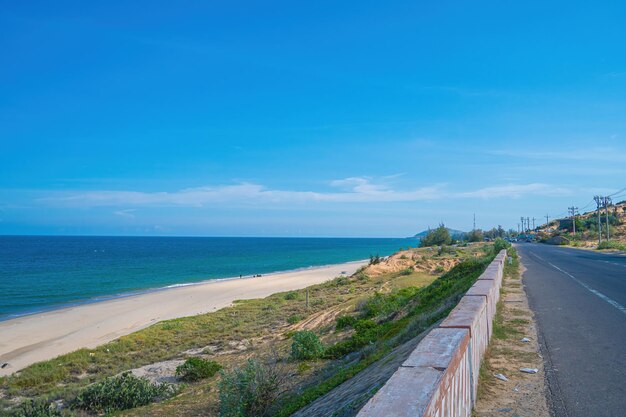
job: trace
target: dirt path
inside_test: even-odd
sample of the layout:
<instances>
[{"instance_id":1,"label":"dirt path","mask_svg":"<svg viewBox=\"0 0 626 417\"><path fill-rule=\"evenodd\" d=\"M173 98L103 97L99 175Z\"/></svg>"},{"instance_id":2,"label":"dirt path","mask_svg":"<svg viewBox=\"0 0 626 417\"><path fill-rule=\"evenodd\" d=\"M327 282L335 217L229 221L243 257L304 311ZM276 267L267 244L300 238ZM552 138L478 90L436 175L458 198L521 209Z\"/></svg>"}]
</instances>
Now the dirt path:
<instances>
[{"instance_id":1,"label":"dirt path","mask_svg":"<svg viewBox=\"0 0 626 417\"><path fill-rule=\"evenodd\" d=\"M503 296L498 307L498 311L494 324L494 332L492 340L481 369L478 398L473 415L479 417L493 416L506 417L546 417L550 416L546 398L546 387L543 360L539 352L536 327L532 312L529 307L527 298L520 275L524 267L520 265L520 270L506 275L503 284ZM539 369L536 374L521 373L520 368ZM509 381L497 379L496 374L503 374ZM523 338L529 339L526 343Z\"/></svg>"}]
</instances>

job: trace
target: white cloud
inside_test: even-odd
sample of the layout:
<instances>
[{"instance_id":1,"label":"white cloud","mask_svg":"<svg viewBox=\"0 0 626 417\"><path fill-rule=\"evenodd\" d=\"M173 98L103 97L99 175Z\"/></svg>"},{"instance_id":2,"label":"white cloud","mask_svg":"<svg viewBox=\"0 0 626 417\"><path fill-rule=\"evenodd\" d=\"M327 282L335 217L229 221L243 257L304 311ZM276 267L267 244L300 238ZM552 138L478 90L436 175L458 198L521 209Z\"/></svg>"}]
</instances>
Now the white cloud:
<instances>
[{"instance_id":1,"label":"white cloud","mask_svg":"<svg viewBox=\"0 0 626 417\"><path fill-rule=\"evenodd\" d=\"M524 184L512 184L487 187L475 190L458 192L447 191L442 183L408 190L396 190L383 182L375 182L365 177L350 177L329 182L330 186L337 190L323 191L300 191L271 189L259 184L247 183L190 188L174 191L147 192L119 190L97 190L82 192L69 191L50 195L37 200L41 203L57 206L98 207L133 207L158 206L202 207L211 205L234 204L284 204L331 203L374 203L424 201L441 199L490 198L517 198L527 195L562 195L571 193L568 189L540 183ZM118 216L133 218L135 209L126 209L113 212Z\"/></svg>"},{"instance_id":2,"label":"white cloud","mask_svg":"<svg viewBox=\"0 0 626 417\"><path fill-rule=\"evenodd\" d=\"M135 215L133 213L137 211L137 209L123 209L125 210L120 210L114 211L114 214L121 217L128 219L135 219Z\"/></svg>"},{"instance_id":3,"label":"white cloud","mask_svg":"<svg viewBox=\"0 0 626 417\"><path fill-rule=\"evenodd\" d=\"M625 151L609 147L603 148L588 148L568 149L564 148L557 151L551 150L532 151L505 149L507 150L495 150L487 153L494 155L528 159L554 161L570 160L571 161L589 161L612 162L626 162L626 153Z\"/></svg>"},{"instance_id":4,"label":"white cloud","mask_svg":"<svg viewBox=\"0 0 626 417\"><path fill-rule=\"evenodd\" d=\"M555 187L547 184L539 183L534 183L530 184L513 184L501 186L494 186L457 194L458 197L465 197L469 198L473 197L484 198L497 198L501 197L520 198L526 195L557 196L567 195L571 193L569 189L561 187Z\"/></svg>"}]
</instances>

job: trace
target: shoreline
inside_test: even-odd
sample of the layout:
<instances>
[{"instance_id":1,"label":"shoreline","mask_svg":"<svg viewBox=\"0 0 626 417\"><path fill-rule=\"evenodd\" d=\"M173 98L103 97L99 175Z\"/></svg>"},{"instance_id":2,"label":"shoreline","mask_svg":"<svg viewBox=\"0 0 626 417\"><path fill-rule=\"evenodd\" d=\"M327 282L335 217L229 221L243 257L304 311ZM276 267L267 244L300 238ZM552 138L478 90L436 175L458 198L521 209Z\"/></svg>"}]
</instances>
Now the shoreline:
<instances>
[{"instance_id":1,"label":"shoreline","mask_svg":"<svg viewBox=\"0 0 626 417\"><path fill-rule=\"evenodd\" d=\"M179 288L189 287L231 280L243 280L257 278L255 275L243 275L239 276L206 279L187 283L170 284L162 287L148 288L108 295L104 295L81 300L67 302L27 312L0 316L0 324L7 321L35 315L48 313L56 311L120 299L154 293ZM367 262L367 260L356 260L354 261L348 261L336 264L328 264L303 267L286 270L270 272L259 274L259 277L263 277L307 271L341 265L349 265L353 263L358 263Z\"/></svg>"},{"instance_id":2,"label":"shoreline","mask_svg":"<svg viewBox=\"0 0 626 417\"><path fill-rule=\"evenodd\" d=\"M208 280L184 285L154 289L141 293L31 314L0 321L0 366L5 363L10 364L0 370L0 376L9 375L34 363L52 358L82 348L93 348L162 321L177 318L212 312L232 304L233 300L260 298L279 292L289 291L321 283L339 276L345 270L349 276L368 262L364 260L267 274L260 277L239 277Z\"/></svg>"}]
</instances>

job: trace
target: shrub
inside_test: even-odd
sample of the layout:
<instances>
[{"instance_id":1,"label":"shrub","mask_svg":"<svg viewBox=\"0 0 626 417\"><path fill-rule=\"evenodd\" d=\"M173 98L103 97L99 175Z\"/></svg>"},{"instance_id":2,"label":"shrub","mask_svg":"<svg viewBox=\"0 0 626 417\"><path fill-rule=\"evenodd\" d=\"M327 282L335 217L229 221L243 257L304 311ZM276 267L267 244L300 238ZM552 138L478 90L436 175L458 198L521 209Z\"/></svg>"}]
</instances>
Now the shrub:
<instances>
[{"instance_id":1,"label":"shrub","mask_svg":"<svg viewBox=\"0 0 626 417\"><path fill-rule=\"evenodd\" d=\"M438 250L438 254L439 256L445 254L456 254L456 249L453 247L452 247L445 245L441 245Z\"/></svg>"},{"instance_id":2,"label":"shrub","mask_svg":"<svg viewBox=\"0 0 626 417\"><path fill-rule=\"evenodd\" d=\"M306 330L295 332L292 338L293 340L291 350L291 356L293 359L302 360L314 359L319 357L323 354L324 348L318 337L313 332Z\"/></svg>"},{"instance_id":3,"label":"shrub","mask_svg":"<svg viewBox=\"0 0 626 417\"><path fill-rule=\"evenodd\" d=\"M302 320L302 316L297 314L295 315L293 315L287 318L287 322L290 324L294 324L297 323Z\"/></svg>"},{"instance_id":4,"label":"shrub","mask_svg":"<svg viewBox=\"0 0 626 417\"><path fill-rule=\"evenodd\" d=\"M220 364L214 361L204 359L196 357L192 357L187 359L184 363L178 366L176 370L176 375L185 382L192 382L207 378L213 377L222 367Z\"/></svg>"},{"instance_id":5,"label":"shrub","mask_svg":"<svg viewBox=\"0 0 626 417\"><path fill-rule=\"evenodd\" d=\"M61 411L53 404L39 400L30 400L20 404L16 411L11 415L14 417L67 417L74 415L66 411Z\"/></svg>"},{"instance_id":6,"label":"shrub","mask_svg":"<svg viewBox=\"0 0 626 417\"><path fill-rule=\"evenodd\" d=\"M89 386L80 392L71 405L75 408L83 409L95 413L109 413L115 411L138 407L169 397L174 393L173 387L169 384L153 384L145 378L138 378L128 372L119 376L107 378L100 382Z\"/></svg>"},{"instance_id":7,"label":"shrub","mask_svg":"<svg viewBox=\"0 0 626 417\"><path fill-rule=\"evenodd\" d=\"M499 238L498 238L494 241L493 250L495 254L497 254L503 249L507 249L511 247L511 244L503 239Z\"/></svg>"},{"instance_id":8,"label":"shrub","mask_svg":"<svg viewBox=\"0 0 626 417\"><path fill-rule=\"evenodd\" d=\"M401 276L406 276L411 275L414 271L412 267L408 267L400 271L399 274Z\"/></svg>"},{"instance_id":9,"label":"shrub","mask_svg":"<svg viewBox=\"0 0 626 417\"><path fill-rule=\"evenodd\" d=\"M368 281L369 280L369 276L363 272L362 271L355 273L355 276L359 281L364 282Z\"/></svg>"},{"instance_id":10,"label":"shrub","mask_svg":"<svg viewBox=\"0 0 626 417\"><path fill-rule=\"evenodd\" d=\"M297 291L290 291L285 294L284 297L285 300L295 300L299 299L299 295Z\"/></svg>"},{"instance_id":11,"label":"shrub","mask_svg":"<svg viewBox=\"0 0 626 417\"><path fill-rule=\"evenodd\" d=\"M280 388L285 375L275 366L264 365L257 360L249 359L244 367L228 372L222 371L219 385L219 397L220 403L219 417L265 417L270 415L271 407L281 395Z\"/></svg>"},{"instance_id":12,"label":"shrub","mask_svg":"<svg viewBox=\"0 0 626 417\"><path fill-rule=\"evenodd\" d=\"M349 327L353 327L357 320L354 316L350 316L344 315L345 316L341 316L337 317L336 322L336 330L341 330Z\"/></svg>"},{"instance_id":13,"label":"shrub","mask_svg":"<svg viewBox=\"0 0 626 417\"><path fill-rule=\"evenodd\" d=\"M348 278L348 277L343 276L339 276L332 281L333 285L338 286L348 285L350 282Z\"/></svg>"},{"instance_id":14,"label":"shrub","mask_svg":"<svg viewBox=\"0 0 626 417\"><path fill-rule=\"evenodd\" d=\"M374 265L379 264L382 260L382 256L381 258L378 254L374 256L372 255L370 255L370 260L369 265Z\"/></svg>"},{"instance_id":15,"label":"shrub","mask_svg":"<svg viewBox=\"0 0 626 417\"><path fill-rule=\"evenodd\" d=\"M408 287L393 292L389 294L384 295L380 293L376 293L358 306L364 318L370 318L383 315L387 315L398 311L399 308L404 305L417 293L418 289L415 287Z\"/></svg>"},{"instance_id":16,"label":"shrub","mask_svg":"<svg viewBox=\"0 0 626 417\"><path fill-rule=\"evenodd\" d=\"M597 247L598 250L605 249L609 249L626 250L626 245L623 244L617 241L607 241L605 240L600 243Z\"/></svg>"}]
</instances>

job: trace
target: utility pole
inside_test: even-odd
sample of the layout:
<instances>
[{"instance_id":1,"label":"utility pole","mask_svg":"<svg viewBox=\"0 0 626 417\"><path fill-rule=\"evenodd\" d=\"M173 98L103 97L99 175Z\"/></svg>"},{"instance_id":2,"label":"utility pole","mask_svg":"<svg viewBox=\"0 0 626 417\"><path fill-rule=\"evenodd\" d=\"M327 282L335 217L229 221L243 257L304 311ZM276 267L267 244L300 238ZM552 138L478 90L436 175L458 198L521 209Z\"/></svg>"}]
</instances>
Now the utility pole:
<instances>
[{"instance_id":1,"label":"utility pole","mask_svg":"<svg viewBox=\"0 0 626 417\"><path fill-rule=\"evenodd\" d=\"M518 236L520 233L520 223L517 224Z\"/></svg>"},{"instance_id":2,"label":"utility pole","mask_svg":"<svg viewBox=\"0 0 626 417\"><path fill-rule=\"evenodd\" d=\"M521 232L524 233L524 224L525 220L523 216L521 218L520 216L521 224Z\"/></svg>"},{"instance_id":3,"label":"utility pole","mask_svg":"<svg viewBox=\"0 0 626 417\"><path fill-rule=\"evenodd\" d=\"M600 213L600 209L602 201L602 197L600 196L594 196L594 201L596 202L597 208L598 231L598 243L600 246L601 240L601 236L602 230L601 226Z\"/></svg>"},{"instance_id":4,"label":"utility pole","mask_svg":"<svg viewBox=\"0 0 626 417\"><path fill-rule=\"evenodd\" d=\"M549 216L550 215L546 214L546 229L549 225Z\"/></svg>"},{"instance_id":5,"label":"utility pole","mask_svg":"<svg viewBox=\"0 0 626 417\"><path fill-rule=\"evenodd\" d=\"M609 206L612 202L611 198L609 197L604 197L604 199L603 203L605 208L606 216L606 223L607 237L607 241L611 240L610 239L610 233L609 228L610 230L609 217Z\"/></svg>"},{"instance_id":6,"label":"utility pole","mask_svg":"<svg viewBox=\"0 0 626 417\"><path fill-rule=\"evenodd\" d=\"M533 216L532 220L533 224L533 229L534 231L536 227L535 226L535 220L536 220Z\"/></svg>"},{"instance_id":7,"label":"utility pole","mask_svg":"<svg viewBox=\"0 0 626 417\"><path fill-rule=\"evenodd\" d=\"M474 212L473 217L473 230L476 230L476 217Z\"/></svg>"},{"instance_id":8,"label":"utility pole","mask_svg":"<svg viewBox=\"0 0 626 417\"><path fill-rule=\"evenodd\" d=\"M528 217L526 218L527 224L527 229L530 233L530 218Z\"/></svg>"},{"instance_id":9,"label":"utility pole","mask_svg":"<svg viewBox=\"0 0 626 417\"><path fill-rule=\"evenodd\" d=\"M575 223L576 221L576 216L578 208L573 206L572 207L568 207L568 211L571 215L572 216L573 228L573 232L575 235L576 231Z\"/></svg>"}]
</instances>

